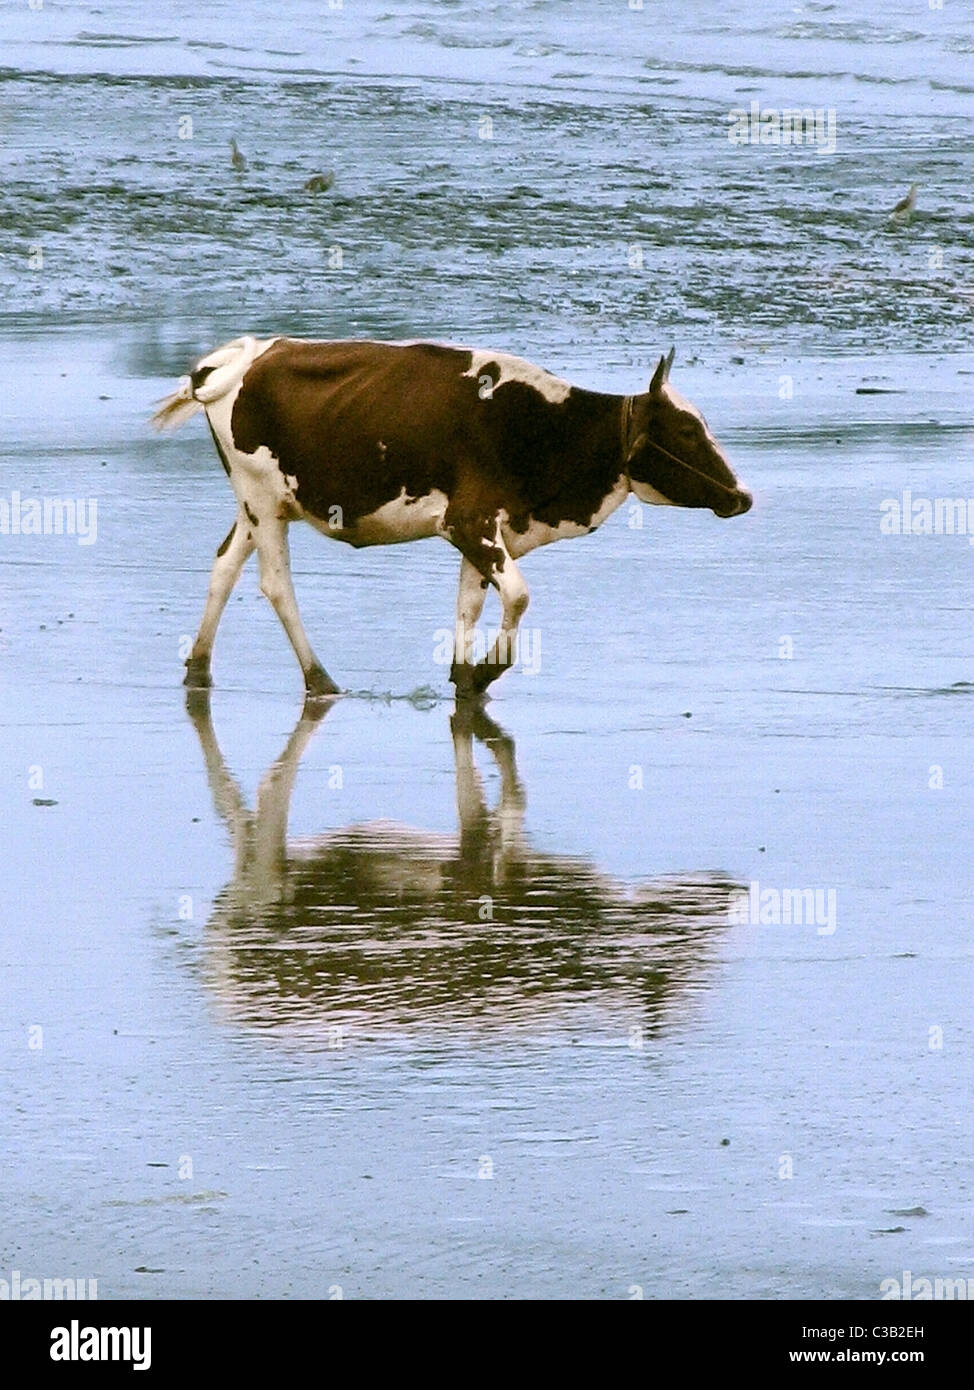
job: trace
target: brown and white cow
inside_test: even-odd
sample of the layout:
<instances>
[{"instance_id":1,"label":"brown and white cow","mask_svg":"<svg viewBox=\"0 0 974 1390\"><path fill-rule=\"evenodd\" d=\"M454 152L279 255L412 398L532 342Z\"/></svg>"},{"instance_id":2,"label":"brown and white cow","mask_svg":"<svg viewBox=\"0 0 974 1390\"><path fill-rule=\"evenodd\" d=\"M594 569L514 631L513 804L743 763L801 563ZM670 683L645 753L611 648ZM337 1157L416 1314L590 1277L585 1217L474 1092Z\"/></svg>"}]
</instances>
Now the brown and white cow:
<instances>
[{"instance_id":1,"label":"brown and white cow","mask_svg":"<svg viewBox=\"0 0 974 1390\"><path fill-rule=\"evenodd\" d=\"M528 591L516 561L540 544L593 531L632 493L643 502L710 509L723 518L746 512L752 506L702 416L668 382L674 352L660 359L647 392L628 397L583 390L522 359L497 352L424 342L328 341L243 337L205 356L152 417L159 428L174 427L202 409L238 502L238 516L216 556L202 622L187 664L186 684L208 687L212 647L220 617L245 561L257 549L262 590L277 612L300 662L310 699L339 693L310 647L298 611L290 573L287 527L292 520L304 519L323 533L358 547L442 536L461 552L455 657L451 677L459 695L475 696L512 663L518 625L528 603ZM470 642L490 584L499 592L503 617L495 645L477 665L470 660Z\"/></svg>"}]
</instances>

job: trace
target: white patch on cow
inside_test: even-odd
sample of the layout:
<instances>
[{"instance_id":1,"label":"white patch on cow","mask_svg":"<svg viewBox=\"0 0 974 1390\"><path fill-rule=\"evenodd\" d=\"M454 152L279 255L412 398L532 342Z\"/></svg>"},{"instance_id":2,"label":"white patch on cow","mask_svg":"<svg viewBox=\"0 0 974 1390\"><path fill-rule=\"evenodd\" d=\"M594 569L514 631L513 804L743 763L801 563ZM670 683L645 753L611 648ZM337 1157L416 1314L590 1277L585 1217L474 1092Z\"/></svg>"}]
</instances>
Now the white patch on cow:
<instances>
[{"instance_id":1,"label":"white patch on cow","mask_svg":"<svg viewBox=\"0 0 974 1390\"><path fill-rule=\"evenodd\" d=\"M317 518L306 512L304 518L323 534L359 545L394 544L443 534L443 519L449 503L447 495L436 488L425 496L409 500L405 486L397 497L341 529L330 526L326 518Z\"/></svg>"},{"instance_id":2,"label":"white patch on cow","mask_svg":"<svg viewBox=\"0 0 974 1390\"><path fill-rule=\"evenodd\" d=\"M236 453L239 463L232 479L241 478L242 489L251 500L251 507L260 518L265 516L291 520L304 519L304 513L292 487L282 474L277 459L266 446L260 446L253 456Z\"/></svg>"},{"instance_id":3,"label":"white patch on cow","mask_svg":"<svg viewBox=\"0 0 974 1390\"><path fill-rule=\"evenodd\" d=\"M452 350L469 351L470 349L448 340L428 339L384 340L376 340L372 339L367 341L381 347L386 346L402 347L407 348L421 346L430 346L448 348Z\"/></svg>"},{"instance_id":4,"label":"white patch on cow","mask_svg":"<svg viewBox=\"0 0 974 1390\"><path fill-rule=\"evenodd\" d=\"M219 362L215 369L194 393L197 400L203 402L210 424L230 456L240 453L234 448L231 424L233 409L245 375L252 363L278 339L243 338L209 355L197 364L197 369ZM261 449L252 458L258 459ZM271 457L270 452L264 448L264 453Z\"/></svg>"},{"instance_id":5,"label":"white patch on cow","mask_svg":"<svg viewBox=\"0 0 974 1390\"><path fill-rule=\"evenodd\" d=\"M673 386L667 381L662 388L663 393L669 400L673 406L679 410L688 412L707 428L706 424L699 410L689 401Z\"/></svg>"},{"instance_id":6,"label":"white patch on cow","mask_svg":"<svg viewBox=\"0 0 974 1390\"><path fill-rule=\"evenodd\" d=\"M471 350L471 366L461 375L478 380L488 366L495 363L501 372L495 384L495 390L507 383L515 381L529 386L550 403L559 404L566 400L572 389L570 383L523 359L509 354L479 350Z\"/></svg>"},{"instance_id":7,"label":"white patch on cow","mask_svg":"<svg viewBox=\"0 0 974 1390\"><path fill-rule=\"evenodd\" d=\"M198 399L207 397L205 405L206 414L230 465L230 482L241 508L247 508L258 519L258 525L271 526L275 520L293 521L307 518L298 499L298 480L296 476L283 474L278 459L266 445L261 445L252 453L244 453L235 445L232 428L232 414L247 370L278 338L259 340L251 337L239 339L202 359L196 366L216 366L196 393ZM214 381L219 390L210 390Z\"/></svg>"},{"instance_id":8,"label":"white patch on cow","mask_svg":"<svg viewBox=\"0 0 974 1390\"><path fill-rule=\"evenodd\" d=\"M193 393L195 398L208 407L234 388L234 399L244 375L252 363L278 339L274 338L259 340L251 336L244 336L211 352L196 364L196 369L211 367L210 374Z\"/></svg>"},{"instance_id":9,"label":"white patch on cow","mask_svg":"<svg viewBox=\"0 0 974 1390\"><path fill-rule=\"evenodd\" d=\"M203 403L209 422L223 449L231 468L231 483L240 503L252 496L251 483L267 489L267 500L275 509L283 504L288 491L275 458L266 446L262 446L252 455L245 455L235 447L231 424L234 405L239 394L244 376L252 363L278 339L274 338L262 340L250 337L239 339L202 359L197 367L220 363L194 394ZM248 483L245 491L235 477L234 463L246 471ZM262 514L251 502L251 509Z\"/></svg>"},{"instance_id":10,"label":"white patch on cow","mask_svg":"<svg viewBox=\"0 0 974 1390\"><path fill-rule=\"evenodd\" d=\"M205 409L230 464L230 483L241 509L245 507L258 519L258 524L268 525L275 519L297 520L306 518L296 494L297 478L283 476L277 457L263 444L252 454L243 453L233 444L229 419L232 408L225 397Z\"/></svg>"},{"instance_id":11,"label":"white patch on cow","mask_svg":"<svg viewBox=\"0 0 974 1390\"><path fill-rule=\"evenodd\" d=\"M676 506L677 504L646 482L634 482L632 488L634 495L641 501L648 504L663 506Z\"/></svg>"},{"instance_id":12,"label":"white patch on cow","mask_svg":"<svg viewBox=\"0 0 974 1390\"><path fill-rule=\"evenodd\" d=\"M506 547L512 558L517 559L535 548L563 539L585 535L602 524L625 500L630 490L629 481L623 474L617 481L587 523L581 524L566 520L555 527L533 519L525 532L518 532L510 527L506 513L502 513L502 524L501 533Z\"/></svg>"}]
</instances>

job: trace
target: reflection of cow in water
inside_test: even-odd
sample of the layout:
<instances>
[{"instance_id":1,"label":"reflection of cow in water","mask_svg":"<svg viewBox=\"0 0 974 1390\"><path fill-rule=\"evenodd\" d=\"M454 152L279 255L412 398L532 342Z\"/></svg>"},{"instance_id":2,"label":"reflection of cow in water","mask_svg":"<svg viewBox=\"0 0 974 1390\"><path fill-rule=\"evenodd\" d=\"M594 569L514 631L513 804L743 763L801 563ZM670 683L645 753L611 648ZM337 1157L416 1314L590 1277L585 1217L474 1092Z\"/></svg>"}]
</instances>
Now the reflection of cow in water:
<instances>
[{"instance_id":1,"label":"reflection of cow in water","mask_svg":"<svg viewBox=\"0 0 974 1390\"><path fill-rule=\"evenodd\" d=\"M238 1023L312 1035L346 1024L369 1031L384 1024L483 1022L541 1024L585 1003L609 1005L620 1029L653 1029L666 1008L698 976L710 953L710 929L726 919L729 896L738 886L720 874L660 879L628 891L581 858L535 852L522 838L524 799L515 764L513 742L481 710L462 710L452 717L460 835L435 834L388 821L355 825L289 844L286 834L290 799L300 759L324 711L308 705L282 754L259 785L256 816L249 812L219 750L207 710L193 713L217 810L230 829L235 853L235 877L218 898L206 934L207 974L222 1004ZM489 811L473 755L474 737L488 746L502 778L498 806Z\"/></svg>"}]
</instances>

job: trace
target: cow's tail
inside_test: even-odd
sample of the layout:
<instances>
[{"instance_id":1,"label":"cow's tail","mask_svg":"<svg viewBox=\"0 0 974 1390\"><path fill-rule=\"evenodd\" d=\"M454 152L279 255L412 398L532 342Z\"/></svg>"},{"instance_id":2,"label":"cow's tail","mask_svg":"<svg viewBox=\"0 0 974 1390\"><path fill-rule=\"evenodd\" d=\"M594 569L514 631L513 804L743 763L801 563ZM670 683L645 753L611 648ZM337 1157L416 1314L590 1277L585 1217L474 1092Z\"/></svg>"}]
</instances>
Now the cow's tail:
<instances>
[{"instance_id":1,"label":"cow's tail","mask_svg":"<svg viewBox=\"0 0 974 1390\"><path fill-rule=\"evenodd\" d=\"M193 397L191 377L186 376L181 378L176 390L159 402L157 407L151 417L151 424L160 431L176 429L198 412L203 409L203 404Z\"/></svg>"},{"instance_id":2,"label":"cow's tail","mask_svg":"<svg viewBox=\"0 0 974 1390\"><path fill-rule=\"evenodd\" d=\"M248 336L236 340L212 352L199 360L191 374L181 379L176 390L160 401L151 418L151 423L159 430L176 429L204 408L224 395L241 381L244 374L255 358L268 344Z\"/></svg>"}]
</instances>

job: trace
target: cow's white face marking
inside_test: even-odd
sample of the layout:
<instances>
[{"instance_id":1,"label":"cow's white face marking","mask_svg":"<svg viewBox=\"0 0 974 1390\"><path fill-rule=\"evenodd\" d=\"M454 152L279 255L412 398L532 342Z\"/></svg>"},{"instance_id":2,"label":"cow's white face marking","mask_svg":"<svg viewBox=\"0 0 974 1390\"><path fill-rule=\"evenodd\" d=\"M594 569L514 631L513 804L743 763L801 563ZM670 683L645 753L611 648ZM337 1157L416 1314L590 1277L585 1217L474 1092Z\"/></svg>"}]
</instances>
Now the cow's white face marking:
<instances>
[{"instance_id":1,"label":"cow's white face marking","mask_svg":"<svg viewBox=\"0 0 974 1390\"><path fill-rule=\"evenodd\" d=\"M670 383L666 382L661 390L675 408L688 413L695 417L706 429L706 425L699 410L689 401Z\"/></svg>"},{"instance_id":2,"label":"cow's white face marking","mask_svg":"<svg viewBox=\"0 0 974 1390\"><path fill-rule=\"evenodd\" d=\"M478 380L492 362L499 368L500 374L495 384L495 390L508 382L517 381L534 389L546 400L554 404L560 404L567 398L572 389L570 383L516 356L484 350L471 350L471 366L461 375Z\"/></svg>"}]
</instances>

